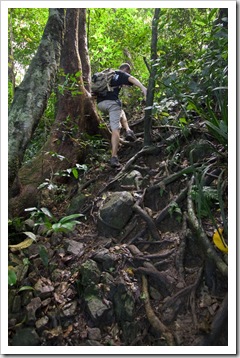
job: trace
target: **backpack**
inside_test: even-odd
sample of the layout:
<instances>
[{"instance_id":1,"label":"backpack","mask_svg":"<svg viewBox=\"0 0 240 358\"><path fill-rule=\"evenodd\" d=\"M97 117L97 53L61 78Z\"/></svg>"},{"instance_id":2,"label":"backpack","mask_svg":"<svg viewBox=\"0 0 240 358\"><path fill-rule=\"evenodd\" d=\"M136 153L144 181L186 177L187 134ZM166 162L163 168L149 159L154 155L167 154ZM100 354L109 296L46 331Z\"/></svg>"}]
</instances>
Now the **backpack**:
<instances>
[{"instance_id":1,"label":"backpack","mask_svg":"<svg viewBox=\"0 0 240 358\"><path fill-rule=\"evenodd\" d=\"M110 84L112 79L115 74L115 70L109 68L100 72L95 73L92 77L91 86L91 91L96 94L99 94L104 96L109 91L113 91L115 87L111 87Z\"/></svg>"}]
</instances>

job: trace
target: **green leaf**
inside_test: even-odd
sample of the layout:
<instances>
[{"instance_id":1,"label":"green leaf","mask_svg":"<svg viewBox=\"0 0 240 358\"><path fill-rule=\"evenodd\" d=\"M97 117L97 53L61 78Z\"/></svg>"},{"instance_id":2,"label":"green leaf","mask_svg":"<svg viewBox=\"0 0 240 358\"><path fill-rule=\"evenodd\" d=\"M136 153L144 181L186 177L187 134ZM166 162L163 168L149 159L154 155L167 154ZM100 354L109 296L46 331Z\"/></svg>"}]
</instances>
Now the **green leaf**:
<instances>
[{"instance_id":1,"label":"green leaf","mask_svg":"<svg viewBox=\"0 0 240 358\"><path fill-rule=\"evenodd\" d=\"M15 272L13 271L15 270L9 269L8 270L8 285L11 286L15 285L17 281L17 277Z\"/></svg>"},{"instance_id":2,"label":"green leaf","mask_svg":"<svg viewBox=\"0 0 240 358\"><path fill-rule=\"evenodd\" d=\"M85 216L82 214L71 214L73 215L66 216L59 220L59 223L62 224L72 221L72 220L77 218Z\"/></svg>"},{"instance_id":3,"label":"green leaf","mask_svg":"<svg viewBox=\"0 0 240 358\"><path fill-rule=\"evenodd\" d=\"M76 168L73 168L72 171L73 174L76 179L78 179L79 176L78 171Z\"/></svg>"},{"instance_id":4,"label":"green leaf","mask_svg":"<svg viewBox=\"0 0 240 358\"><path fill-rule=\"evenodd\" d=\"M19 292L29 290L35 290L33 287L29 286L23 286L17 291Z\"/></svg>"}]
</instances>

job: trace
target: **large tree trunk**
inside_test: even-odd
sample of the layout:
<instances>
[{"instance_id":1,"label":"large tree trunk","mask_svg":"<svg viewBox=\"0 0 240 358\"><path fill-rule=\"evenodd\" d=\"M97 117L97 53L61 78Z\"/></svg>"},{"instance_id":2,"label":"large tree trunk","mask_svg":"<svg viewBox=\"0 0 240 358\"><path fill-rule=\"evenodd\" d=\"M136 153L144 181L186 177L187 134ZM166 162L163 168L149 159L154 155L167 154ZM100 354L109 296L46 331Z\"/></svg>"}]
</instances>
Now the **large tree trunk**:
<instances>
[{"instance_id":1,"label":"large tree trunk","mask_svg":"<svg viewBox=\"0 0 240 358\"><path fill-rule=\"evenodd\" d=\"M50 9L49 18L38 50L32 61L26 74L23 80L15 94L14 99L9 111L8 138L9 149L8 156L8 171L9 189L11 189L20 167L21 167L22 161L27 145L32 137L33 133L39 122L46 107L48 99L52 89L59 63L61 51L64 26L64 9Z\"/></svg>"},{"instance_id":2,"label":"large tree trunk","mask_svg":"<svg viewBox=\"0 0 240 358\"><path fill-rule=\"evenodd\" d=\"M10 216L22 215L26 207L41 205L37 188L45 179L50 177L59 170L73 167L77 163L84 163L85 155L85 151L84 146L81 146L80 137L82 133L97 134L100 132L99 127L99 117L96 110L96 107L89 92L85 89L82 75L82 67L79 52L83 55L82 48L82 43L84 48L86 39L80 42L78 40L79 9L67 9L66 14L66 30L60 64L60 82L63 92L58 95L56 118L47 141L37 156L30 163L23 166L19 171L19 178L22 186L20 194L11 200L10 205ZM67 159L61 161L52 155L55 153ZM84 17L82 21L86 21ZM86 63L89 60L85 59Z\"/></svg>"}]
</instances>

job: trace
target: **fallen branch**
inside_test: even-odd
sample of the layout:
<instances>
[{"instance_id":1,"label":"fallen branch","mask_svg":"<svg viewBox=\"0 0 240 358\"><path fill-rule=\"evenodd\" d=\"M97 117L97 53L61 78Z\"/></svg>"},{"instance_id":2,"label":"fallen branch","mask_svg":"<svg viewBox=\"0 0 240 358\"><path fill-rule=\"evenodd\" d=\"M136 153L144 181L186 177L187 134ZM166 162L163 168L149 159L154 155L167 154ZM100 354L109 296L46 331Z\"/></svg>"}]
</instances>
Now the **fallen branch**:
<instances>
[{"instance_id":1,"label":"fallen branch","mask_svg":"<svg viewBox=\"0 0 240 358\"><path fill-rule=\"evenodd\" d=\"M142 274L142 287L143 291L146 314L149 321L153 328L158 332L164 336L168 345L171 346L175 345L175 344L173 336L166 326L165 326L155 314L151 306L150 301L148 290L148 285L146 277Z\"/></svg>"}]
</instances>

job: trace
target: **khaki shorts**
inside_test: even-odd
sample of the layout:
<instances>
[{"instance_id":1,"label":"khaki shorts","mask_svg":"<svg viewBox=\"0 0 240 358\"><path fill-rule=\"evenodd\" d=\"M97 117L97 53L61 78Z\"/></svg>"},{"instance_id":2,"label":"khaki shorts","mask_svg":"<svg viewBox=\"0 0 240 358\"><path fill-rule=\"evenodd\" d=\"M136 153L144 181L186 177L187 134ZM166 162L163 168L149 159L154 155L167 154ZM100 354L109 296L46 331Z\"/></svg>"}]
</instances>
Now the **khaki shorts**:
<instances>
[{"instance_id":1,"label":"khaki shorts","mask_svg":"<svg viewBox=\"0 0 240 358\"><path fill-rule=\"evenodd\" d=\"M98 106L99 110L103 112L104 113L109 114L109 118L110 126L111 130L121 129L121 125L120 120L123 113L124 113L120 106L116 101L112 100L105 100L100 102L99 102L97 106Z\"/></svg>"}]
</instances>

